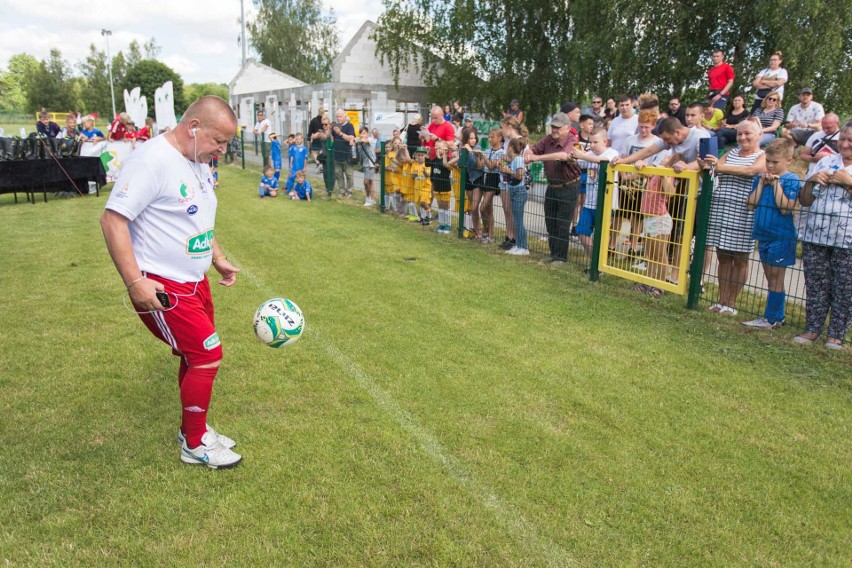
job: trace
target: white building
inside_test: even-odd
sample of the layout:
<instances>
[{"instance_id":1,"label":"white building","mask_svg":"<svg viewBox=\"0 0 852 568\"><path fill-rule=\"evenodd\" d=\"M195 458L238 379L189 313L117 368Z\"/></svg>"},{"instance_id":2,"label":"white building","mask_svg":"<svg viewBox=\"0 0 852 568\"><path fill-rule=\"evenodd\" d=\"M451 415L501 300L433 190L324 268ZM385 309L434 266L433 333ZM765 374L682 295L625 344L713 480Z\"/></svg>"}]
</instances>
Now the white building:
<instances>
[{"instance_id":1,"label":"white building","mask_svg":"<svg viewBox=\"0 0 852 568\"><path fill-rule=\"evenodd\" d=\"M369 36L377 27L374 22L366 21L333 61L331 82L309 85L293 77L252 60L248 61L229 84L229 102L237 113L239 124L246 127L246 137L250 140L256 110L265 110L274 131L284 134L306 131L308 122L321 107L332 113L338 108L346 108L354 122L379 127L385 137L394 126L400 127L407 123L408 115L417 112L428 103L425 85L413 69L401 74L396 88L390 69L382 63L376 53L376 43Z\"/></svg>"}]
</instances>

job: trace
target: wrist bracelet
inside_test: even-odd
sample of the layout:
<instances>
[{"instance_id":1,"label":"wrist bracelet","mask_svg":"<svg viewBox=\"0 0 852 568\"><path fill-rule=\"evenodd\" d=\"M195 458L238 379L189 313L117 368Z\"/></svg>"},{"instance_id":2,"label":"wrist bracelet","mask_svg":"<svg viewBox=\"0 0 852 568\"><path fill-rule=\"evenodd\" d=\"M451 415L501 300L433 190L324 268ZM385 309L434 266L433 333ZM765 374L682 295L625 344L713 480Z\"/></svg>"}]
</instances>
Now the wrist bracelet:
<instances>
[{"instance_id":1,"label":"wrist bracelet","mask_svg":"<svg viewBox=\"0 0 852 568\"><path fill-rule=\"evenodd\" d=\"M139 277L126 286L126 289L129 290L139 282L146 277L142 276L141 276Z\"/></svg>"}]
</instances>

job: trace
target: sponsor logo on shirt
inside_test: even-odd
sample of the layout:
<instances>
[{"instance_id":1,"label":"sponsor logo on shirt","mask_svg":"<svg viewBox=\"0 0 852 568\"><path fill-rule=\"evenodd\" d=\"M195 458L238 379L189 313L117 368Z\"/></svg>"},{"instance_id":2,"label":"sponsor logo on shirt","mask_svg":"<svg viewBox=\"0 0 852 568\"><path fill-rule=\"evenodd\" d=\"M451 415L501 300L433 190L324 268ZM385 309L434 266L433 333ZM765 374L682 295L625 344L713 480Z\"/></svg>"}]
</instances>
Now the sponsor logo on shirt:
<instances>
[{"instance_id":1,"label":"sponsor logo on shirt","mask_svg":"<svg viewBox=\"0 0 852 568\"><path fill-rule=\"evenodd\" d=\"M129 187L129 183L125 183L120 189L116 196L116 197L121 199L126 198L128 197Z\"/></svg>"},{"instance_id":2,"label":"sponsor logo on shirt","mask_svg":"<svg viewBox=\"0 0 852 568\"><path fill-rule=\"evenodd\" d=\"M198 211L198 207L195 205L191 205L186 211L188 215L192 216L196 214Z\"/></svg>"},{"instance_id":3,"label":"sponsor logo on shirt","mask_svg":"<svg viewBox=\"0 0 852 568\"><path fill-rule=\"evenodd\" d=\"M220 340L217 333L215 332L207 338L203 344L205 349L209 351L215 348L220 345Z\"/></svg>"},{"instance_id":4,"label":"sponsor logo on shirt","mask_svg":"<svg viewBox=\"0 0 852 568\"><path fill-rule=\"evenodd\" d=\"M187 203L193 200L195 193L195 189L191 186L189 186L182 180L179 189L180 197L177 198L180 203Z\"/></svg>"},{"instance_id":5,"label":"sponsor logo on shirt","mask_svg":"<svg viewBox=\"0 0 852 568\"><path fill-rule=\"evenodd\" d=\"M200 258L209 254L212 250L212 244L214 236L214 232L213 229L209 229L201 233L188 237L186 241L186 252L189 256Z\"/></svg>"}]
</instances>

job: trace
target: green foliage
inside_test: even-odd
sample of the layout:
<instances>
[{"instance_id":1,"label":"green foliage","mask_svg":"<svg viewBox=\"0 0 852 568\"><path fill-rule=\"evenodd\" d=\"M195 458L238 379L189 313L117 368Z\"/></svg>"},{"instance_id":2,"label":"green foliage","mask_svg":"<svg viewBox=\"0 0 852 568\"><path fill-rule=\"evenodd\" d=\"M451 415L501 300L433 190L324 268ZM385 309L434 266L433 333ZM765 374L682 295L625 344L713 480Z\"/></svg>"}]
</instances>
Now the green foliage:
<instances>
[{"instance_id":1,"label":"green foliage","mask_svg":"<svg viewBox=\"0 0 852 568\"><path fill-rule=\"evenodd\" d=\"M28 75L34 74L40 65L36 58L26 53L20 53L10 57L7 71L0 71L0 110L7 111L24 112L27 107L26 81Z\"/></svg>"},{"instance_id":2,"label":"green foliage","mask_svg":"<svg viewBox=\"0 0 852 568\"><path fill-rule=\"evenodd\" d=\"M148 102L149 112L154 108L155 94L156 89L161 87L167 81L173 81L174 99L174 107L176 115L182 114L188 106L184 97L184 86L182 78L168 66L156 60L142 60L129 68L125 77L123 89L131 90L136 87L140 87L141 95L145 96Z\"/></svg>"},{"instance_id":3,"label":"green foliage","mask_svg":"<svg viewBox=\"0 0 852 568\"><path fill-rule=\"evenodd\" d=\"M261 62L309 84L331 81L332 62L339 50L339 40L336 28L336 20L333 10L324 15L321 0L258 0L259 9L256 18L247 25L252 47L259 53Z\"/></svg>"},{"instance_id":4,"label":"green foliage","mask_svg":"<svg viewBox=\"0 0 852 568\"><path fill-rule=\"evenodd\" d=\"M97 113L102 116L110 117L112 108L111 94L109 80L109 71L107 67L107 59L106 52L97 50L92 43L87 56L78 66L82 79L82 89L81 96L83 100L83 110L87 113Z\"/></svg>"},{"instance_id":5,"label":"green foliage","mask_svg":"<svg viewBox=\"0 0 852 568\"><path fill-rule=\"evenodd\" d=\"M664 102L673 94L692 100L706 96L706 73L712 49L721 48L728 54L737 74L736 91L752 94L751 82L758 71L766 66L771 52L783 49L791 93L808 84L814 88L818 102L842 115L852 113L852 92L847 87L852 65L852 0L801 3L793 0L756 0L746 8L732 0L665 0L649 3L626 0L580 0L564 3L535 0L384 0L385 8L375 35L379 54L390 66L395 75L410 65L421 71L436 100L460 99L496 117L511 97L520 98L531 125L537 125L564 100L584 101L594 94L610 96L623 92L633 94L649 91L657 93ZM816 33L796 33L811 29Z\"/></svg>"},{"instance_id":6,"label":"green foliage","mask_svg":"<svg viewBox=\"0 0 852 568\"><path fill-rule=\"evenodd\" d=\"M74 83L71 79L71 69L67 62L63 59L59 50L55 48L50 50L50 58L46 61L42 61L32 72L28 72L24 78L24 89L26 93L26 102L27 110L32 112L44 107L52 111L71 111L78 107L78 103Z\"/></svg>"},{"instance_id":7,"label":"green foliage","mask_svg":"<svg viewBox=\"0 0 852 568\"><path fill-rule=\"evenodd\" d=\"M184 86L184 99L188 105L206 95L214 95L228 101L228 88L226 84L210 83L195 83Z\"/></svg>"}]
</instances>

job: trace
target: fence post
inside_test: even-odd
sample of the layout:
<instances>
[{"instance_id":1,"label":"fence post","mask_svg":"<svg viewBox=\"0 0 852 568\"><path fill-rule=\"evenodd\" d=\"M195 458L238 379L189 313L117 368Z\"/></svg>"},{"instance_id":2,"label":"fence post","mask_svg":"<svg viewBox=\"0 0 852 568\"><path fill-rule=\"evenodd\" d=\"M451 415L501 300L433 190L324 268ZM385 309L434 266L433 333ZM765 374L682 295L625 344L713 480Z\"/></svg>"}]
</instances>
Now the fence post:
<instances>
[{"instance_id":1,"label":"fence post","mask_svg":"<svg viewBox=\"0 0 852 568\"><path fill-rule=\"evenodd\" d=\"M467 172L468 154L467 150L462 149L460 152L459 161L458 160L460 175L459 198L458 225L457 232L459 238L463 238L464 231L465 209L465 188L467 180Z\"/></svg>"},{"instance_id":2,"label":"fence post","mask_svg":"<svg viewBox=\"0 0 852 568\"><path fill-rule=\"evenodd\" d=\"M386 173L385 166L385 154L386 142L380 142L380 153L377 159L379 166L380 179L379 198L379 209L383 214L385 211L385 177Z\"/></svg>"},{"instance_id":3,"label":"fence post","mask_svg":"<svg viewBox=\"0 0 852 568\"><path fill-rule=\"evenodd\" d=\"M701 283L703 275L703 268L709 221L709 216L713 190L713 182L709 172L703 171L701 191L697 201L695 243L695 247L690 268L690 278L687 305L687 309L696 309L701 291ZM689 246L688 242L681 246Z\"/></svg>"},{"instance_id":4,"label":"fence post","mask_svg":"<svg viewBox=\"0 0 852 568\"><path fill-rule=\"evenodd\" d=\"M590 281L594 282L599 279L599 260L601 252L603 217L605 206L608 171L608 161L601 161L599 165L597 196L597 200L595 214L595 229L593 233L593 245L592 254L588 271Z\"/></svg>"},{"instance_id":5,"label":"fence post","mask_svg":"<svg viewBox=\"0 0 852 568\"><path fill-rule=\"evenodd\" d=\"M241 157L242 170L245 170L245 144L244 135L245 129L241 127L240 132Z\"/></svg>"},{"instance_id":6,"label":"fence post","mask_svg":"<svg viewBox=\"0 0 852 568\"><path fill-rule=\"evenodd\" d=\"M326 141L326 162L323 169L325 186L329 197L332 197L335 182L334 149L333 139L329 137Z\"/></svg>"}]
</instances>

